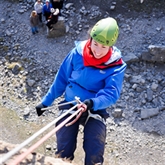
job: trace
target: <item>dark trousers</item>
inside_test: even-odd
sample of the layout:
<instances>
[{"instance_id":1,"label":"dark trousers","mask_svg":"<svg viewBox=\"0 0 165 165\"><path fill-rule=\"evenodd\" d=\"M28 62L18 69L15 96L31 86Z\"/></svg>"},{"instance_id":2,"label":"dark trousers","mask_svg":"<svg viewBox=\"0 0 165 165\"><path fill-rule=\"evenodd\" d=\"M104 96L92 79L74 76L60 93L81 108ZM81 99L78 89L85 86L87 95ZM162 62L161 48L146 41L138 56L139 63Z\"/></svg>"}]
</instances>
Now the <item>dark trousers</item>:
<instances>
[{"instance_id":1,"label":"dark trousers","mask_svg":"<svg viewBox=\"0 0 165 165\"><path fill-rule=\"evenodd\" d=\"M39 18L39 20L42 24L42 13L37 13Z\"/></svg>"},{"instance_id":2,"label":"dark trousers","mask_svg":"<svg viewBox=\"0 0 165 165\"><path fill-rule=\"evenodd\" d=\"M84 135L83 148L85 152L85 165L93 165L97 163L101 163L102 164L104 159L103 158L105 146L106 132L106 125L100 121L96 119L90 117L84 127ZM77 138L81 117L77 122L70 126L66 127L67 126L62 127L59 131L56 132L57 142L57 150L56 155L58 155L58 157L65 158L72 160L74 159L74 152L76 148L77 142ZM57 125L59 124L69 116L66 116L58 122L57 121Z\"/></svg>"},{"instance_id":3,"label":"dark trousers","mask_svg":"<svg viewBox=\"0 0 165 165\"><path fill-rule=\"evenodd\" d=\"M51 14L50 12L45 12L44 14L46 21L48 20Z\"/></svg>"},{"instance_id":4,"label":"dark trousers","mask_svg":"<svg viewBox=\"0 0 165 165\"><path fill-rule=\"evenodd\" d=\"M53 24L51 20L48 20L48 22L46 24L49 29L53 28L52 27L52 23Z\"/></svg>"},{"instance_id":5,"label":"dark trousers","mask_svg":"<svg viewBox=\"0 0 165 165\"><path fill-rule=\"evenodd\" d=\"M49 19L51 20L48 20L46 24L49 29L53 28L53 26L52 25L57 23L57 20Z\"/></svg>"}]
</instances>

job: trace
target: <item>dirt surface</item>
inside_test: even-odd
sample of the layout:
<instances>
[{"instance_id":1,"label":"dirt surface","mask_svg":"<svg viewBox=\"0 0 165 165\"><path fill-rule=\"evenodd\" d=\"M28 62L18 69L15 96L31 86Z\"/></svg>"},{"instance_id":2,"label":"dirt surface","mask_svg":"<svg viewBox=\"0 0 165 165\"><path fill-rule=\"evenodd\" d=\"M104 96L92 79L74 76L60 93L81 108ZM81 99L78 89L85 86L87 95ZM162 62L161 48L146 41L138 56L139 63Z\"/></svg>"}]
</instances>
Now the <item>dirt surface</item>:
<instances>
[{"instance_id":1,"label":"dirt surface","mask_svg":"<svg viewBox=\"0 0 165 165\"><path fill-rule=\"evenodd\" d=\"M77 1L71 0L65 0L65 4L73 2L75 9L71 10L70 15L67 15L68 23L73 25L70 29L69 33L59 38L46 38L46 26L39 26L39 34L32 36L29 25L29 16L32 9L32 4L25 0L20 1L12 0L8 1L0 2L0 16L1 22L0 29L0 42L5 43L5 47L0 47L1 61L1 77L3 77L0 89L0 98L1 102L0 113L0 139L16 144L21 143L57 116L54 109L53 113L48 112L40 118L37 117L34 108L39 102L48 89L54 78L54 76L63 59L73 46L75 40L83 40L88 38L87 30L98 20L103 17L110 16L115 17L119 23L120 31L119 39L116 45L122 52L124 57L131 53L139 57L143 51L147 51L149 45L165 45L165 1L159 0L145 0L142 4L137 0L121 0L116 2L115 10L109 10L114 1L101 0L81 0ZM144 105L143 101L145 96L141 95L136 91L128 90L130 85L125 80L119 106L125 111L125 117L119 118L115 118L111 115L107 122L107 139L105 153L105 165L163 165L165 161L165 112L161 111L157 116L146 120L141 120L137 109L143 107L147 107L147 103ZM159 82L159 77L165 68L164 64L158 64L148 63L139 61L128 65L127 74L139 76L142 75L145 77L149 76L146 83L150 84L151 79L155 78ZM13 76L2 67L4 63L15 61L22 61L28 73L26 79L30 78L35 80L35 86L30 87L26 84L27 93L18 90L24 86L19 74ZM78 147L76 151L74 163L78 165L82 165L84 156L82 148L83 128L80 127L78 142ZM38 151L48 155L54 156L55 146L55 137L51 137L46 143L42 145ZM80 15L80 10L83 6L88 10L96 14L97 17L90 19L91 14L87 15ZM77 35L76 30L80 28L77 23L80 20L84 20L80 23L84 26ZM155 97L164 90L163 82L160 89L156 93ZM14 47L19 42L21 49L17 51ZM27 9L21 15L18 10L23 8ZM30 107L30 114L25 111L25 107ZM7 29L13 34L9 36L5 33ZM148 103L150 107L157 107L154 103ZM11 85L10 79L17 80ZM97 10L103 14L97 15ZM17 98L18 92L22 93ZM131 96L127 99L129 93ZM146 76L143 72L147 72ZM12 88L14 92L10 92ZM10 84L5 86L4 84ZM51 149L45 149L50 147Z\"/></svg>"}]
</instances>

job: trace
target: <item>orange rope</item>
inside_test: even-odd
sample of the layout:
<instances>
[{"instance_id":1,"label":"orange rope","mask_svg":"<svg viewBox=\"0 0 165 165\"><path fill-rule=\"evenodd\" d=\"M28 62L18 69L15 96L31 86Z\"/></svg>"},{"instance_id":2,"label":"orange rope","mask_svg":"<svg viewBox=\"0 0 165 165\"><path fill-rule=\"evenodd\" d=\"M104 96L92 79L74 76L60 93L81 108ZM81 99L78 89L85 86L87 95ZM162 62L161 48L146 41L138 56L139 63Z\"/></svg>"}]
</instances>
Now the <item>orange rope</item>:
<instances>
[{"instance_id":1,"label":"orange rope","mask_svg":"<svg viewBox=\"0 0 165 165\"><path fill-rule=\"evenodd\" d=\"M23 153L17 157L14 161L9 164L10 165L16 165L22 161L25 157L38 147L45 141L50 137L62 127L70 120L75 116L81 111L84 109L81 108L79 109L74 113L66 119L51 131L42 138L32 146Z\"/></svg>"}]
</instances>

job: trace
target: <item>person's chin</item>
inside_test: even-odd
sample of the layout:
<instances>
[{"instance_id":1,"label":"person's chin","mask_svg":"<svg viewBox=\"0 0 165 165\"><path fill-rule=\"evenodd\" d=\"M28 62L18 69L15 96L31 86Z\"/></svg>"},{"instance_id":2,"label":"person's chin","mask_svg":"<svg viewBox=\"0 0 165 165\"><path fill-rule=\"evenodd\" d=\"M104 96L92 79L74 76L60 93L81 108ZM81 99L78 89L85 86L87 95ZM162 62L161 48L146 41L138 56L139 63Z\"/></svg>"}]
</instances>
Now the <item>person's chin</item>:
<instances>
[{"instance_id":1,"label":"person's chin","mask_svg":"<svg viewBox=\"0 0 165 165\"><path fill-rule=\"evenodd\" d=\"M95 55L93 56L97 59L103 58L100 56Z\"/></svg>"}]
</instances>

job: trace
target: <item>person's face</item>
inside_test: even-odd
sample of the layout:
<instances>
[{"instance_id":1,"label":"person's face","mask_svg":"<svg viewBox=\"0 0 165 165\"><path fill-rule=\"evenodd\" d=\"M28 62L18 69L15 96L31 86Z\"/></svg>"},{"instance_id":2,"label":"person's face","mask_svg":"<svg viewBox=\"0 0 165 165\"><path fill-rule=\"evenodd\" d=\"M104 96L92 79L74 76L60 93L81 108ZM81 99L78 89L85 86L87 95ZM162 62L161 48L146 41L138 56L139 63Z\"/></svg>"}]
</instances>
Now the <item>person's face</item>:
<instances>
[{"instance_id":1,"label":"person's face","mask_svg":"<svg viewBox=\"0 0 165 165\"><path fill-rule=\"evenodd\" d=\"M93 39L92 38L91 45L91 50L93 54L96 59L99 59L105 56L108 52L110 48L109 46L105 46L97 42Z\"/></svg>"}]
</instances>

